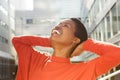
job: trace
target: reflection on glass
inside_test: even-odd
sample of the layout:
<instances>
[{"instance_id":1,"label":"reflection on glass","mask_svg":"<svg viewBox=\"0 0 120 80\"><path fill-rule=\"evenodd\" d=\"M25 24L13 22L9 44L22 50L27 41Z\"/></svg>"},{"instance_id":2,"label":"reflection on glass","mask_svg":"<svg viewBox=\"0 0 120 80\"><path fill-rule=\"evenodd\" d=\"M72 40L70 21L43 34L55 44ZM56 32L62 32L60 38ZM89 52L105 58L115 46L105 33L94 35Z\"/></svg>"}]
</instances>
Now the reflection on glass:
<instances>
[{"instance_id":1,"label":"reflection on glass","mask_svg":"<svg viewBox=\"0 0 120 80\"><path fill-rule=\"evenodd\" d=\"M120 32L120 0L117 4L117 8L118 20L118 29Z\"/></svg>"},{"instance_id":2,"label":"reflection on glass","mask_svg":"<svg viewBox=\"0 0 120 80\"><path fill-rule=\"evenodd\" d=\"M100 25L101 29L102 29L103 41L106 41L106 35L105 24L105 20L103 19Z\"/></svg>"},{"instance_id":3,"label":"reflection on glass","mask_svg":"<svg viewBox=\"0 0 120 80\"><path fill-rule=\"evenodd\" d=\"M111 10L112 18L112 25L113 35L117 34L117 29L118 31L117 26L117 15L116 10L116 6L115 4Z\"/></svg>"},{"instance_id":4,"label":"reflection on glass","mask_svg":"<svg viewBox=\"0 0 120 80\"><path fill-rule=\"evenodd\" d=\"M1 5L0 6L0 11L1 11L7 16L8 15L8 11Z\"/></svg>"},{"instance_id":5,"label":"reflection on glass","mask_svg":"<svg viewBox=\"0 0 120 80\"><path fill-rule=\"evenodd\" d=\"M106 17L107 27L107 38L111 38L112 32L111 32L110 19L110 14L108 13Z\"/></svg>"}]
</instances>

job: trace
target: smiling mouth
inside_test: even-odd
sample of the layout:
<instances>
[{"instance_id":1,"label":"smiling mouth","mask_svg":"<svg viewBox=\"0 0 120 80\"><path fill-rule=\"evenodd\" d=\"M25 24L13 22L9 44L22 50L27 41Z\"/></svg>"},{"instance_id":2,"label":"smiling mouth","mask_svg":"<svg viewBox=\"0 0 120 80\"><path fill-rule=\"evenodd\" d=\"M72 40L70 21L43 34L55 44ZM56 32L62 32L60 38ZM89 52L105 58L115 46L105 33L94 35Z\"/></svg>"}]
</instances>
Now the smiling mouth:
<instances>
[{"instance_id":1,"label":"smiling mouth","mask_svg":"<svg viewBox=\"0 0 120 80\"><path fill-rule=\"evenodd\" d=\"M61 35L62 33L61 32L57 30L53 30L52 33L52 34L56 34Z\"/></svg>"}]
</instances>

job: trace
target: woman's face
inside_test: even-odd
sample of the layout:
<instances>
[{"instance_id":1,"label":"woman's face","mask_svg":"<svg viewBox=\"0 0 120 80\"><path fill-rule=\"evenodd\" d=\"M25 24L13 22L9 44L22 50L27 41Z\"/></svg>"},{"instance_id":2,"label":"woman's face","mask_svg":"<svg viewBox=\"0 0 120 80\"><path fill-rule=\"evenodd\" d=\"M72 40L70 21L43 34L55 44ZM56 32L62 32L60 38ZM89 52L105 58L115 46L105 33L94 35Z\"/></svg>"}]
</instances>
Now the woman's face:
<instances>
[{"instance_id":1,"label":"woman's face","mask_svg":"<svg viewBox=\"0 0 120 80\"><path fill-rule=\"evenodd\" d=\"M75 24L72 20L68 19L69 20L65 20L60 23L61 24L56 25L54 29L52 29L51 36L50 35L51 46L53 44L54 46L54 42L57 43L64 45L70 46L68 45L72 44L73 40L78 37L75 37L74 33L75 31Z\"/></svg>"}]
</instances>

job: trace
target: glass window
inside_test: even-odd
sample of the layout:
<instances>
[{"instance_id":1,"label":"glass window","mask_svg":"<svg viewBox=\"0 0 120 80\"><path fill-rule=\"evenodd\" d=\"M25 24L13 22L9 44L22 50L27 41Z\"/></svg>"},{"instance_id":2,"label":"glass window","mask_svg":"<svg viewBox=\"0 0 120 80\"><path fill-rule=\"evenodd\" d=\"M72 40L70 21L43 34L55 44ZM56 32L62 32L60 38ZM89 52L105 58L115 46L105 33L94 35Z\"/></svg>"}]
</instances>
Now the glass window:
<instances>
[{"instance_id":1,"label":"glass window","mask_svg":"<svg viewBox=\"0 0 120 80\"><path fill-rule=\"evenodd\" d=\"M2 37L0 35L0 42L2 42Z\"/></svg>"},{"instance_id":2,"label":"glass window","mask_svg":"<svg viewBox=\"0 0 120 80\"><path fill-rule=\"evenodd\" d=\"M106 16L106 20L107 32L107 39L111 38L112 35L110 23L110 14L109 12Z\"/></svg>"},{"instance_id":3,"label":"glass window","mask_svg":"<svg viewBox=\"0 0 120 80\"><path fill-rule=\"evenodd\" d=\"M92 38L94 37L93 33L89 36Z\"/></svg>"},{"instance_id":4,"label":"glass window","mask_svg":"<svg viewBox=\"0 0 120 80\"><path fill-rule=\"evenodd\" d=\"M8 41L9 40L5 39L5 43L8 43Z\"/></svg>"},{"instance_id":5,"label":"glass window","mask_svg":"<svg viewBox=\"0 0 120 80\"><path fill-rule=\"evenodd\" d=\"M97 40L97 31L95 29L94 34L94 39Z\"/></svg>"},{"instance_id":6,"label":"glass window","mask_svg":"<svg viewBox=\"0 0 120 80\"><path fill-rule=\"evenodd\" d=\"M120 1L118 1L117 4L117 9L118 21L118 29L120 32Z\"/></svg>"},{"instance_id":7,"label":"glass window","mask_svg":"<svg viewBox=\"0 0 120 80\"><path fill-rule=\"evenodd\" d=\"M1 11L7 16L8 15L8 11L1 5L0 6L0 11Z\"/></svg>"},{"instance_id":8,"label":"glass window","mask_svg":"<svg viewBox=\"0 0 120 80\"><path fill-rule=\"evenodd\" d=\"M104 1L102 0L100 0L100 4L99 2L100 6L100 11L103 9L104 5Z\"/></svg>"},{"instance_id":9,"label":"glass window","mask_svg":"<svg viewBox=\"0 0 120 80\"><path fill-rule=\"evenodd\" d=\"M91 37L97 40L99 40L101 37L99 30L99 26L97 26L97 27L92 34Z\"/></svg>"},{"instance_id":10,"label":"glass window","mask_svg":"<svg viewBox=\"0 0 120 80\"><path fill-rule=\"evenodd\" d=\"M116 6L115 4L111 10L112 22L112 27L113 35L117 34L117 29L118 31L117 26L117 14L116 10Z\"/></svg>"},{"instance_id":11,"label":"glass window","mask_svg":"<svg viewBox=\"0 0 120 80\"><path fill-rule=\"evenodd\" d=\"M105 23L104 18L99 25L101 33L101 41L106 41L106 34Z\"/></svg>"},{"instance_id":12,"label":"glass window","mask_svg":"<svg viewBox=\"0 0 120 80\"><path fill-rule=\"evenodd\" d=\"M95 17L97 13L98 14L100 10L99 1L100 0L95 0L94 9L94 13Z\"/></svg>"},{"instance_id":13,"label":"glass window","mask_svg":"<svg viewBox=\"0 0 120 80\"><path fill-rule=\"evenodd\" d=\"M101 35L100 28L99 25L96 29L96 38L97 40L101 40Z\"/></svg>"},{"instance_id":14,"label":"glass window","mask_svg":"<svg viewBox=\"0 0 120 80\"><path fill-rule=\"evenodd\" d=\"M85 21L85 25L88 29L89 27L89 19L87 17Z\"/></svg>"},{"instance_id":15,"label":"glass window","mask_svg":"<svg viewBox=\"0 0 120 80\"><path fill-rule=\"evenodd\" d=\"M106 30L105 25L105 21L104 18L96 28L91 36L93 38L97 40L104 41L106 41Z\"/></svg>"},{"instance_id":16,"label":"glass window","mask_svg":"<svg viewBox=\"0 0 120 80\"><path fill-rule=\"evenodd\" d=\"M26 24L33 24L33 19L26 19Z\"/></svg>"},{"instance_id":17,"label":"glass window","mask_svg":"<svg viewBox=\"0 0 120 80\"><path fill-rule=\"evenodd\" d=\"M120 41L118 42L114 43L119 46L120 46Z\"/></svg>"},{"instance_id":18,"label":"glass window","mask_svg":"<svg viewBox=\"0 0 120 80\"><path fill-rule=\"evenodd\" d=\"M90 24L89 25L91 26L93 18L92 13L92 9L90 12Z\"/></svg>"},{"instance_id":19,"label":"glass window","mask_svg":"<svg viewBox=\"0 0 120 80\"><path fill-rule=\"evenodd\" d=\"M95 32L94 30L90 36L91 36L91 38L95 39Z\"/></svg>"},{"instance_id":20,"label":"glass window","mask_svg":"<svg viewBox=\"0 0 120 80\"><path fill-rule=\"evenodd\" d=\"M99 31L99 39L100 41L104 41L104 34L102 30L102 27L98 26L99 28L98 27Z\"/></svg>"},{"instance_id":21,"label":"glass window","mask_svg":"<svg viewBox=\"0 0 120 80\"><path fill-rule=\"evenodd\" d=\"M3 37L2 38L2 42L8 44L8 39L7 39Z\"/></svg>"},{"instance_id":22,"label":"glass window","mask_svg":"<svg viewBox=\"0 0 120 80\"><path fill-rule=\"evenodd\" d=\"M91 22L90 13L88 16L88 26L90 27Z\"/></svg>"}]
</instances>

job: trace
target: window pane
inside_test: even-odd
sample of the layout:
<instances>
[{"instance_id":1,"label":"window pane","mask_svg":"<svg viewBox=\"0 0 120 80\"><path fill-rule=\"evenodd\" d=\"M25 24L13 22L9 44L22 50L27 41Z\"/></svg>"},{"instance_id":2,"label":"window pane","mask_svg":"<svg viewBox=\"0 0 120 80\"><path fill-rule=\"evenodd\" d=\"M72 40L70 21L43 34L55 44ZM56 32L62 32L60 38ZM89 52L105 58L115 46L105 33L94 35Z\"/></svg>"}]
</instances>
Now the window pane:
<instances>
[{"instance_id":1,"label":"window pane","mask_svg":"<svg viewBox=\"0 0 120 80\"><path fill-rule=\"evenodd\" d=\"M118 18L118 29L120 32L120 0L117 5L117 9L118 11L117 10Z\"/></svg>"},{"instance_id":2,"label":"window pane","mask_svg":"<svg viewBox=\"0 0 120 80\"><path fill-rule=\"evenodd\" d=\"M110 14L108 13L106 17L107 29L107 38L111 38L111 34L113 33L111 33L110 20Z\"/></svg>"},{"instance_id":3,"label":"window pane","mask_svg":"<svg viewBox=\"0 0 120 80\"><path fill-rule=\"evenodd\" d=\"M106 41L106 36L105 23L103 19L102 21L99 25L101 32L101 39L102 41Z\"/></svg>"},{"instance_id":4,"label":"window pane","mask_svg":"<svg viewBox=\"0 0 120 80\"><path fill-rule=\"evenodd\" d=\"M113 35L117 34L117 29L118 31L117 26L117 15L116 10L116 6L115 4L111 10L112 18L112 25Z\"/></svg>"},{"instance_id":5,"label":"window pane","mask_svg":"<svg viewBox=\"0 0 120 80\"><path fill-rule=\"evenodd\" d=\"M33 24L33 19L27 19L26 22L26 24Z\"/></svg>"}]
</instances>

